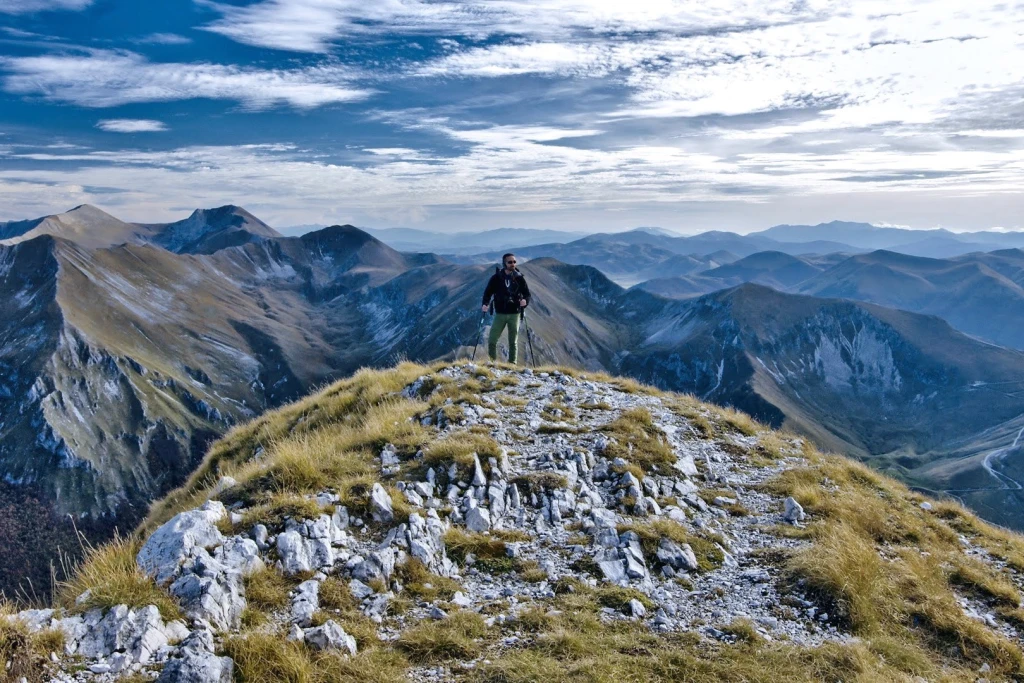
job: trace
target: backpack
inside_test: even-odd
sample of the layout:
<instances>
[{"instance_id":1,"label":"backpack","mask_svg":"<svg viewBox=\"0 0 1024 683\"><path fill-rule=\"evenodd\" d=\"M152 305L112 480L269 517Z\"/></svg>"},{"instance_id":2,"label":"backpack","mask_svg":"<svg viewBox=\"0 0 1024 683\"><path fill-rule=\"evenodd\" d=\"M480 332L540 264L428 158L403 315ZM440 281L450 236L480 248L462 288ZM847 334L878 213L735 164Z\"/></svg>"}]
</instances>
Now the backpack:
<instances>
[{"instance_id":1,"label":"backpack","mask_svg":"<svg viewBox=\"0 0 1024 683\"><path fill-rule=\"evenodd\" d=\"M515 268L513 274L513 279L514 287L512 291L514 292L510 297L510 301L513 301L515 297L519 295L518 279L523 277L518 268ZM505 268L500 264L495 267L495 275L499 275L503 273ZM493 299L490 305L491 313L494 314L494 302Z\"/></svg>"}]
</instances>

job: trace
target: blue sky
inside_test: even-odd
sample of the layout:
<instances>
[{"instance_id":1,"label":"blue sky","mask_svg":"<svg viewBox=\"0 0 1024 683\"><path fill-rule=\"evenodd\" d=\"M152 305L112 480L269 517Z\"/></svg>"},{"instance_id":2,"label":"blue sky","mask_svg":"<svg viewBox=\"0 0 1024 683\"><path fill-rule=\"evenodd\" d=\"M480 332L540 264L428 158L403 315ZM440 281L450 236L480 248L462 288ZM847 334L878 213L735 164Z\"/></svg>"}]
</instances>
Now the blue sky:
<instances>
[{"instance_id":1,"label":"blue sky","mask_svg":"<svg viewBox=\"0 0 1024 683\"><path fill-rule=\"evenodd\" d=\"M653 224L686 233L708 229L755 230L777 223L814 223L836 219L946 229L1024 228L1024 7L1006 2L761 0L607 2L603 0L231 0L0 0L0 220L35 217L89 202L130 221L178 220L194 208L238 203L275 226L346 223L461 231L513 226L607 231Z\"/></svg>"}]
</instances>

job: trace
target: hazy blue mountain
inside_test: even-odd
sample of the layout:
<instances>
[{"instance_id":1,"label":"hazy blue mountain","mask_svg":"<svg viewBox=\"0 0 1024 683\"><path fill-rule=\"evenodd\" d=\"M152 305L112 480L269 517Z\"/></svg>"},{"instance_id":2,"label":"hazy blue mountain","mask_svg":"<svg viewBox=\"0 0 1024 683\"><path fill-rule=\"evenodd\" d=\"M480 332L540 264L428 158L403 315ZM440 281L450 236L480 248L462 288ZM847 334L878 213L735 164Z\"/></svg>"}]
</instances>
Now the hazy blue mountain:
<instances>
[{"instance_id":1,"label":"hazy blue mountain","mask_svg":"<svg viewBox=\"0 0 1024 683\"><path fill-rule=\"evenodd\" d=\"M280 237L237 206L201 212L172 225L133 225L85 207L26 228L0 251L0 478L5 502L37 499L98 535L144 514L147 503L188 476L210 439L239 422L365 365L391 364L399 359L427 360L468 353L481 334L478 301L492 266L456 264L436 255L402 253L354 226L333 226L298 237ZM521 264L535 294L521 348L522 358L623 373L750 411L761 419L807 433L827 448L845 450L929 487L991 476L980 457L1013 444L1012 422L1024 413L1024 354L965 336L940 319L865 303L788 294L750 283L681 302L620 286L596 268L538 256ZM1012 304L1024 272L1024 253L1004 251L941 261L885 253L853 256L799 284L824 294L835 291L926 311L938 310L961 326L977 325L986 334L1011 336L1021 312ZM775 249L726 265L661 249L647 240L684 240L637 230L621 240L596 239L583 244L621 263L643 254L665 267L700 269L687 275L698 286L758 278L789 287L836 257L797 258ZM10 539L55 528L64 517L33 515ZM0 573L8 583L27 570L5 566L0 538ZM1011 469L1013 460L1000 458L993 466Z\"/></svg>"},{"instance_id":2,"label":"hazy blue mountain","mask_svg":"<svg viewBox=\"0 0 1024 683\"><path fill-rule=\"evenodd\" d=\"M583 233L541 229L515 228L505 228L475 232L444 233L405 228L383 228L366 231L399 251L432 252L445 254L464 255L495 251L502 253L509 250L529 245L557 242L567 242L580 238Z\"/></svg>"},{"instance_id":3,"label":"hazy blue mountain","mask_svg":"<svg viewBox=\"0 0 1024 683\"><path fill-rule=\"evenodd\" d=\"M595 236L585 238L566 244L554 243L531 246L514 249L519 259L534 259L548 257L570 264L593 266L621 285L628 286L646 280L690 274L718 266L726 262L703 256L682 254L661 247L648 241L628 239L621 241L600 239ZM464 263L479 263L496 264L500 262L502 250L455 259ZM720 258L735 258L726 252L718 251ZM660 240L660 236L655 236L655 241Z\"/></svg>"},{"instance_id":4,"label":"hazy blue mountain","mask_svg":"<svg viewBox=\"0 0 1024 683\"><path fill-rule=\"evenodd\" d=\"M946 257L999 248L1024 247L1024 232L981 231L956 233L946 230L919 230L891 227L880 227L865 223L834 221L815 225L779 225L750 235L782 241L807 243L816 240L835 240L863 250L885 249L913 255L937 257Z\"/></svg>"},{"instance_id":5,"label":"hazy blue mountain","mask_svg":"<svg viewBox=\"0 0 1024 683\"><path fill-rule=\"evenodd\" d=\"M704 277L717 279L730 283L729 285L752 282L783 290L795 286L824 270L804 259L780 252L765 251L756 253L732 263L708 270L701 273Z\"/></svg>"},{"instance_id":6,"label":"hazy blue mountain","mask_svg":"<svg viewBox=\"0 0 1024 683\"><path fill-rule=\"evenodd\" d=\"M779 252L759 252L734 262L687 275L654 278L636 285L637 289L675 299L686 299L749 282L761 284L785 291L825 270L831 259L823 259L823 264L813 262L809 259L793 256Z\"/></svg>"},{"instance_id":7,"label":"hazy blue mountain","mask_svg":"<svg viewBox=\"0 0 1024 683\"><path fill-rule=\"evenodd\" d=\"M933 259L883 251L854 256L799 285L796 291L817 296L838 297L867 301L891 307L940 316L958 329L981 338L1016 348L1024 348L1024 255L1021 250L1009 250L990 254L973 254L951 259Z\"/></svg>"}]
</instances>

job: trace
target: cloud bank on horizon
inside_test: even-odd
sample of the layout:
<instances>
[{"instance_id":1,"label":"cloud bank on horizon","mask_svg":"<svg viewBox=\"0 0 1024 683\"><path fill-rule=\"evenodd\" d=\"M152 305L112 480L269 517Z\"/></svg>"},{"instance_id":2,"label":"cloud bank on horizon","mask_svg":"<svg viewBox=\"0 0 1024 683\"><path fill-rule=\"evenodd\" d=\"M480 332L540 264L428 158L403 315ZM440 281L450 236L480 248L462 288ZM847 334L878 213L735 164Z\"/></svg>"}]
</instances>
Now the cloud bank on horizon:
<instances>
[{"instance_id":1,"label":"cloud bank on horizon","mask_svg":"<svg viewBox=\"0 0 1024 683\"><path fill-rule=\"evenodd\" d=\"M716 228L749 231L775 222L812 223L838 218L955 229L1021 228L1024 157L1024 14L1001 2L764 0L606 2L601 0L381 0L265 0L230 4L208 0L173 0L143 5L125 0L5 0L0 15L0 220L32 217L91 202L133 220L171 220L198 206L240 203L275 225L347 222L370 226L407 225L456 230L505 226L614 229L653 224L682 231Z\"/></svg>"}]
</instances>

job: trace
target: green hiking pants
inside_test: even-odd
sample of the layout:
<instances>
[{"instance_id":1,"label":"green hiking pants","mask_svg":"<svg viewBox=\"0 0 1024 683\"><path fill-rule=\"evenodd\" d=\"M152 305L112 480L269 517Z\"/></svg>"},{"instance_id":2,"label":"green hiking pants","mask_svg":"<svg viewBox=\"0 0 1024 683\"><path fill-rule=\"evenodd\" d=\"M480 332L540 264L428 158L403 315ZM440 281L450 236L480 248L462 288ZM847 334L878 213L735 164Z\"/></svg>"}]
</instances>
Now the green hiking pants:
<instances>
[{"instance_id":1,"label":"green hiking pants","mask_svg":"<svg viewBox=\"0 0 1024 683\"><path fill-rule=\"evenodd\" d=\"M517 363L518 349L518 336L520 320L520 313L504 314L496 313L494 317L488 338L488 350L489 356L492 361L497 359L497 344L503 331L507 326L508 332L508 347L509 361L512 365Z\"/></svg>"}]
</instances>

